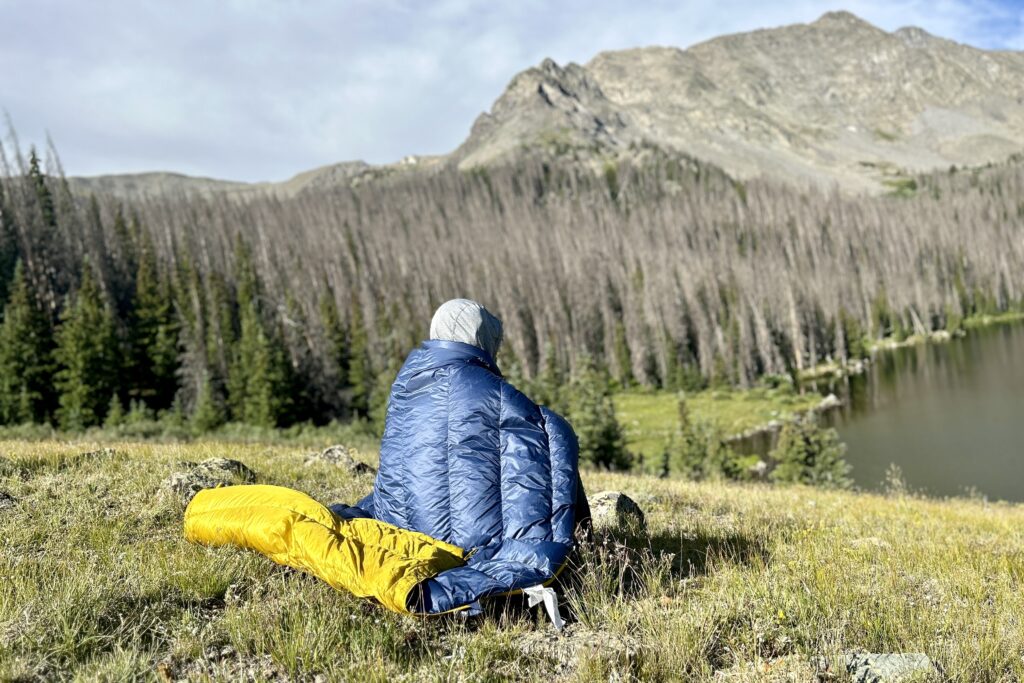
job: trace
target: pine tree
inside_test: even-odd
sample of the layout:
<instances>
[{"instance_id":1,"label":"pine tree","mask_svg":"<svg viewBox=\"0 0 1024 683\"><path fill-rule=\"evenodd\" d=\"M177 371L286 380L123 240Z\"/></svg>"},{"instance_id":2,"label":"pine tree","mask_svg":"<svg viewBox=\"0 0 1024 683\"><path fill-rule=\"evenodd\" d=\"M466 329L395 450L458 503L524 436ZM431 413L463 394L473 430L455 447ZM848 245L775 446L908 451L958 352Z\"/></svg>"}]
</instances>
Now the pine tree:
<instances>
[{"instance_id":1,"label":"pine tree","mask_svg":"<svg viewBox=\"0 0 1024 683\"><path fill-rule=\"evenodd\" d=\"M846 447L839 439L838 433L833 429L821 428L814 417L806 417L788 423L783 427L776 447L769 456L777 464L770 476L773 481L799 483L830 488L848 488L852 483L849 474L851 468L844 458Z\"/></svg>"},{"instance_id":2,"label":"pine tree","mask_svg":"<svg viewBox=\"0 0 1024 683\"><path fill-rule=\"evenodd\" d=\"M239 240L236 253L236 280L238 289L239 333L230 368L228 390L233 419L255 426L274 427L279 425L289 408L289 367L282 351L280 335L271 336L261 314L259 280L256 274L247 245Z\"/></svg>"},{"instance_id":3,"label":"pine tree","mask_svg":"<svg viewBox=\"0 0 1024 683\"><path fill-rule=\"evenodd\" d=\"M531 385L534 400L558 412L566 412L567 408L564 395L565 383L565 375L558 361L557 355L553 344L549 341L545 346L543 369Z\"/></svg>"},{"instance_id":4,"label":"pine tree","mask_svg":"<svg viewBox=\"0 0 1024 683\"><path fill-rule=\"evenodd\" d=\"M61 324L56 333L57 345L55 355L58 365L56 380L59 405L57 416L62 428L74 430L96 425L101 422L117 386L120 359L119 344L114 317L110 306L104 301L87 262L80 286L71 303L63 312Z\"/></svg>"},{"instance_id":5,"label":"pine tree","mask_svg":"<svg viewBox=\"0 0 1024 683\"><path fill-rule=\"evenodd\" d=\"M375 382L375 378L370 364L369 343L361 309L357 301L353 300L351 308L350 327L348 384L351 388L350 408L355 416L367 417L369 413L369 402Z\"/></svg>"},{"instance_id":6,"label":"pine tree","mask_svg":"<svg viewBox=\"0 0 1024 683\"><path fill-rule=\"evenodd\" d=\"M115 393L112 397L103 424L104 428L109 429L116 428L125 423L125 413L122 401Z\"/></svg>"},{"instance_id":7,"label":"pine tree","mask_svg":"<svg viewBox=\"0 0 1024 683\"><path fill-rule=\"evenodd\" d=\"M52 194L47 184L45 176L41 169L40 160L36 151L33 147L30 151L29 164L29 178L36 196L38 206L44 225L50 228L55 228L57 224L56 210Z\"/></svg>"},{"instance_id":8,"label":"pine tree","mask_svg":"<svg viewBox=\"0 0 1024 683\"><path fill-rule=\"evenodd\" d=\"M632 356L623 322L621 320L616 322L614 330L614 353L618 374L617 378L620 386L627 389L633 385L635 381L632 368Z\"/></svg>"},{"instance_id":9,"label":"pine tree","mask_svg":"<svg viewBox=\"0 0 1024 683\"><path fill-rule=\"evenodd\" d=\"M379 437L383 436L385 421L391 390L402 364L394 357L389 363L385 371L377 375L373 390L370 397L369 417L375 434Z\"/></svg>"},{"instance_id":10,"label":"pine tree","mask_svg":"<svg viewBox=\"0 0 1024 683\"><path fill-rule=\"evenodd\" d=\"M18 257L17 232L11 208L7 205L4 185L0 182L0 302L5 303L9 297Z\"/></svg>"},{"instance_id":11,"label":"pine tree","mask_svg":"<svg viewBox=\"0 0 1024 683\"><path fill-rule=\"evenodd\" d=\"M628 469L631 463L630 455L625 449L623 432L616 418L615 409L610 397L608 380L597 368L590 356L585 356L581 359L577 374L571 382L568 417L578 437L580 461L608 469Z\"/></svg>"},{"instance_id":12,"label":"pine tree","mask_svg":"<svg viewBox=\"0 0 1024 683\"><path fill-rule=\"evenodd\" d=\"M349 363L348 342L348 332L340 316L333 290L328 286L319 303L320 316L326 339L328 359L336 368L340 385L345 386L348 381L348 367Z\"/></svg>"},{"instance_id":13,"label":"pine tree","mask_svg":"<svg viewBox=\"0 0 1024 683\"><path fill-rule=\"evenodd\" d=\"M161 410L170 406L177 390L178 346L180 328L175 311L170 283L159 278L155 253L147 235L140 239L141 247L130 321L129 393L132 398L142 400L155 410Z\"/></svg>"},{"instance_id":14,"label":"pine tree","mask_svg":"<svg viewBox=\"0 0 1024 683\"><path fill-rule=\"evenodd\" d=\"M215 393L211 382L207 379L201 385L191 417L191 424L193 431L201 434L211 431L224 424L225 418L223 408Z\"/></svg>"},{"instance_id":15,"label":"pine tree","mask_svg":"<svg viewBox=\"0 0 1024 683\"><path fill-rule=\"evenodd\" d=\"M274 427L279 425L289 407L287 363L283 357L280 343L269 337L254 306L250 305L241 311L241 331L236 354L231 391L233 413L236 419L253 426Z\"/></svg>"},{"instance_id":16,"label":"pine tree","mask_svg":"<svg viewBox=\"0 0 1024 683\"><path fill-rule=\"evenodd\" d=\"M4 311L3 323L0 327L0 420L7 425L33 421L44 422L52 406L53 366L53 339L48 320L35 298L26 278L23 266L19 260L15 267L10 296Z\"/></svg>"}]
</instances>

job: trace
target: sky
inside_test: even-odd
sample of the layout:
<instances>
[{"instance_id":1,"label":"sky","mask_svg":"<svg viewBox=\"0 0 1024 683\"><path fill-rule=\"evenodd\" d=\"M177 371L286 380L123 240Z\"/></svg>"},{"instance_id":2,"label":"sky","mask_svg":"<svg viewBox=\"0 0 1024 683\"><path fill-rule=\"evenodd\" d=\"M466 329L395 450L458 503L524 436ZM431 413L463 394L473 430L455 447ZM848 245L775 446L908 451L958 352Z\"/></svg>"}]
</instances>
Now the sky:
<instances>
[{"instance_id":1,"label":"sky","mask_svg":"<svg viewBox=\"0 0 1024 683\"><path fill-rule=\"evenodd\" d=\"M9 116L23 147L52 139L68 176L163 170L244 181L283 180L310 168L350 160L387 164L405 156L451 152L465 138L476 116L488 109L516 73L552 56L556 61L584 63L600 51L652 45L685 47L718 35L813 20L828 10L845 9L889 31L912 24L940 36L988 49L1024 49L1024 0L787 0L652 1L634 0L417 0L41 0L0 0L0 109Z\"/></svg>"}]
</instances>

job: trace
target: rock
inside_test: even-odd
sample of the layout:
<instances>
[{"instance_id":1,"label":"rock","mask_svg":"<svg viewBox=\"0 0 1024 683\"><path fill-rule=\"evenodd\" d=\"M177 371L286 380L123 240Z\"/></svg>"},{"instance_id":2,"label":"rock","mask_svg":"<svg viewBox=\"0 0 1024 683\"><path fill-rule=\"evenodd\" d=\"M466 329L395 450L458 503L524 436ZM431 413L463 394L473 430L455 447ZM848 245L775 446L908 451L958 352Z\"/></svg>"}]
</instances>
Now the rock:
<instances>
[{"instance_id":1,"label":"rock","mask_svg":"<svg viewBox=\"0 0 1024 683\"><path fill-rule=\"evenodd\" d=\"M346 469L351 473L356 475L376 473L376 469L369 465L356 459L357 451L340 444L331 446L318 453L312 453L306 456L304 463L307 466L317 463L331 464Z\"/></svg>"},{"instance_id":2,"label":"rock","mask_svg":"<svg viewBox=\"0 0 1024 683\"><path fill-rule=\"evenodd\" d=\"M824 413L842 406L842 401L834 394L830 393L816 406L815 410L820 413Z\"/></svg>"},{"instance_id":3,"label":"rock","mask_svg":"<svg viewBox=\"0 0 1024 683\"><path fill-rule=\"evenodd\" d=\"M765 479L767 476L769 468L767 463L764 459L759 459L747 468L748 473L755 479Z\"/></svg>"},{"instance_id":4,"label":"rock","mask_svg":"<svg viewBox=\"0 0 1024 683\"><path fill-rule=\"evenodd\" d=\"M187 505L200 490L242 483L253 483L256 479L256 473L239 461L222 458L212 458L199 463L184 462L177 464L187 470L172 473L162 484L163 489L180 498L183 504Z\"/></svg>"},{"instance_id":5,"label":"rock","mask_svg":"<svg viewBox=\"0 0 1024 683\"><path fill-rule=\"evenodd\" d=\"M633 525L640 529L645 529L645 516L639 505L633 500L621 492L613 491L603 491L589 498L592 518L595 526L616 527L627 527Z\"/></svg>"},{"instance_id":6,"label":"rock","mask_svg":"<svg viewBox=\"0 0 1024 683\"><path fill-rule=\"evenodd\" d=\"M893 683L913 677L937 673L929 657L922 653L878 654L874 653L852 653L846 655L845 662L847 672L855 683Z\"/></svg>"},{"instance_id":7,"label":"rock","mask_svg":"<svg viewBox=\"0 0 1024 683\"><path fill-rule=\"evenodd\" d=\"M15 507L18 501L12 496L4 491L0 491L0 511L10 509Z\"/></svg>"}]
</instances>

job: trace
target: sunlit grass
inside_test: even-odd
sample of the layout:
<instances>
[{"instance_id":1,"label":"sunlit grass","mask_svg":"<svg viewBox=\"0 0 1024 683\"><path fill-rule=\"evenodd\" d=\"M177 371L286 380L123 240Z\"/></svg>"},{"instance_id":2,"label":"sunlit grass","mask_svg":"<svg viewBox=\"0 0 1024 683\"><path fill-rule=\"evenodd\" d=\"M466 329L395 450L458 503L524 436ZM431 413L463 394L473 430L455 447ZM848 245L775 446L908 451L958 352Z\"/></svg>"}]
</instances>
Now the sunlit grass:
<instances>
[{"instance_id":1,"label":"sunlit grass","mask_svg":"<svg viewBox=\"0 0 1024 683\"><path fill-rule=\"evenodd\" d=\"M804 488L688 482L591 472L584 477L588 490L623 489L645 508L649 529L598 533L595 545L582 551L580 580L563 592L563 605L574 617L561 637L532 611L493 612L476 625L449 618L421 619L393 614L245 551L199 548L181 539L181 503L159 494L160 481L182 460L199 460L216 455L243 460L264 482L294 486L325 502L357 499L372 482L327 465L303 465L304 446L205 443L187 446L119 443L114 451L94 453L99 443L0 442L0 489L17 499L14 507L0 512L0 678L126 679L160 675L221 680L325 677L329 680L628 680L776 680L813 680L816 658L848 651L925 652L941 666L942 680L975 681L1021 680L1024 673L1024 506L832 492Z\"/></svg>"},{"instance_id":2,"label":"sunlit grass","mask_svg":"<svg viewBox=\"0 0 1024 683\"><path fill-rule=\"evenodd\" d=\"M811 409L820 403L822 397L814 392L796 393L787 386L777 388L757 388L746 390L708 390L684 394L688 412L692 419L711 422L727 435L737 435L749 430L761 427L774 420L784 420ZM661 454L679 425L679 394L671 392L622 392L613 397L618 418L625 431L627 450L654 459Z\"/></svg>"}]
</instances>

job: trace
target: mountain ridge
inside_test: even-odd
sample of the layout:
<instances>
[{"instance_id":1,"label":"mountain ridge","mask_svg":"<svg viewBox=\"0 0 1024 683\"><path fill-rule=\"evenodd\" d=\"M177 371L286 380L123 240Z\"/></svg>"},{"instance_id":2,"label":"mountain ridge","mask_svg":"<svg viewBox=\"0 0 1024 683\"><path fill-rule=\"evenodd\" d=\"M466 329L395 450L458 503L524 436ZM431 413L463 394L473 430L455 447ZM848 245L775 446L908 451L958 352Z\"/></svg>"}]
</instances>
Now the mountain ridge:
<instances>
[{"instance_id":1,"label":"mountain ridge","mask_svg":"<svg viewBox=\"0 0 1024 683\"><path fill-rule=\"evenodd\" d=\"M375 167L352 161L308 171L282 183L211 185L209 189L268 190L291 195L308 188L359 182L395 172L452 165L464 169L513 162L523 155L537 153L600 162L631 156L646 145L684 154L719 167L740 180L765 175L803 186L837 187L849 193L875 193L885 190L895 177L951 166L973 166L1000 161L1024 149L1024 52L980 49L934 35L914 26L888 32L846 11L828 12L815 21L716 37L685 48L657 46L600 52L584 64L559 65L549 58L514 75L490 109L476 118L466 139L450 154Z\"/></svg>"}]
</instances>

